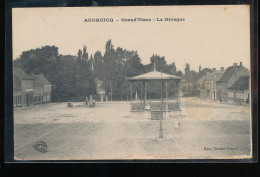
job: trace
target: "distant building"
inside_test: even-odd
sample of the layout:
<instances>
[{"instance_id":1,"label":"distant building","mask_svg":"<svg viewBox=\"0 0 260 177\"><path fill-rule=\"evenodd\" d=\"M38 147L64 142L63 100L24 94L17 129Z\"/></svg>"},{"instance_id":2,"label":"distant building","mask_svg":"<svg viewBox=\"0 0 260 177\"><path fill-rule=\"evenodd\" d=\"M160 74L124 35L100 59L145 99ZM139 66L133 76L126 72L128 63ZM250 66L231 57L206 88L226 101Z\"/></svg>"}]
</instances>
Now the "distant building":
<instances>
[{"instance_id":1,"label":"distant building","mask_svg":"<svg viewBox=\"0 0 260 177\"><path fill-rule=\"evenodd\" d=\"M242 76L228 88L228 100L233 102L240 103L249 103L250 96L249 87L249 76Z\"/></svg>"},{"instance_id":2,"label":"distant building","mask_svg":"<svg viewBox=\"0 0 260 177\"><path fill-rule=\"evenodd\" d=\"M33 81L33 87L34 91L33 98L34 104L46 103L51 101L51 91L52 86L50 82L41 74L42 75L34 75L32 76L34 80Z\"/></svg>"},{"instance_id":3,"label":"distant building","mask_svg":"<svg viewBox=\"0 0 260 177\"><path fill-rule=\"evenodd\" d=\"M184 78L181 83L181 96L185 96L183 97L190 96L194 96L194 84L191 82L187 82Z\"/></svg>"},{"instance_id":4,"label":"distant building","mask_svg":"<svg viewBox=\"0 0 260 177\"><path fill-rule=\"evenodd\" d=\"M217 100L222 101L227 101L228 99L228 88L230 88L233 83L237 81L239 77L244 76L249 76L249 72L242 64L242 62L241 61L239 67L236 62L235 64L234 62L233 66L228 67L220 78L216 82Z\"/></svg>"},{"instance_id":5,"label":"distant building","mask_svg":"<svg viewBox=\"0 0 260 177\"><path fill-rule=\"evenodd\" d=\"M20 67L15 67L14 65L13 70L13 101L14 107L25 107L33 105L33 104L46 103L51 101L51 87L52 87L49 81L42 75L33 75L31 76L24 72Z\"/></svg>"},{"instance_id":6,"label":"distant building","mask_svg":"<svg viewBox=\"0 0 260 177\"><path fill-rule=\"evenodd\" d=\"M101 80L97 78L95 78L96 88L96 92L99 96L100 95L101 100L100 98L101 102L105 101L104 100L105 91L104 88L102 86L103 83L102 80Z\"/></svg>"},{"instance_id":7,"label":"distant building","mask_svg":"<svg viewBox=\"0 0 260 177\"><path fill-rule=\"evenodd\" d=\"M216 70L214 67L212 72L206 72L197 82L197 87L199 91L200 97L200 98L213 100L217 100L217 94L216 85L216 81L223 75L224 69L222 66L220 70Z\"/></svg>"},{"instance_id":8,"label":"distant building","mask_svg":"<svg viewBox=\"0 0 260 177\"><path fill-rule=\"evenodd\" d=\"M202 91L203 92L204 89L205 91L205 81L207 74L206 72L205 74L198 79L196 85L197 83L197 89L200 96Z\"/></svg>"},{"instance_id":9,"label":"distant building","mask_svg":"<svg viewBox=\"0 0 260 177\"><path fill-rule=\"evenodd\" d=\"M13 70L13 101L14 107L22 107L31 106L33 103L33 93L34 95L33 86L33 78L24 72L21 68L17 67L14 67Z\"/></svg>"}]
</instances>

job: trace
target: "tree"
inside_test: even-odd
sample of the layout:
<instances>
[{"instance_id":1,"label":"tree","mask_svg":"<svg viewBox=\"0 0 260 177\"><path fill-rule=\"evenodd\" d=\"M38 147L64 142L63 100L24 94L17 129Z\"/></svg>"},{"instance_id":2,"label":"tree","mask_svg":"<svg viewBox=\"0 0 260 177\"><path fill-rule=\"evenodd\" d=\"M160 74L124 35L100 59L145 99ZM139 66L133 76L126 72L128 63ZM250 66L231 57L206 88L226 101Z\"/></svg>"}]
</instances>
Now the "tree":
<instances>
[{"instance_id":1,"label":"tree","mask_svg":"<svg viewBox=\"0 0 260 177\"><path fill-rule=\"evenodd\" d=\"M106 42L106 46L105 53L108 54L114 51L111 39L110 39Z\"/></svg>"},{"instance_id":2,"label":"tree","mask_svg":"<svg viewBox=\"0 0 260 177\"><path fill-rule=\"evenodd\" d=\"M127 51L126 54L126 59L125 63L124 70L126 77L132 77L140 74L143 73L144 67L139 56L138 55L137 51Z\"/></svg>"},{"instance_id":3,"label":"tree","mask_svg":"<svg viewBox=\"0 0 260 177\"><path fill-rule=\"evenodd\" d=\"M58 56L58 48L54 46L43 46L45 47L34 49L30 49L32 50L22 52L21 57L20 55L21 66L24 70L25 72L30 73L35 69L33 68L39 67L40 72L44 74L49 74L47 73L52 72L52 69L54 69L53 65L55 65L56 60Z\"/></svg>"},{"instance_id":4,"label":"tree","mask_svg":"<svg viewBox=\"0 0 260 177\"><path fill-rule=\"evenodd\" d=\"M104 56L102 56L100 51L97 51L94 55L94 65L93 63L95 76L102 80L103 84L102 85L107 94L111 93L111 88L113 93L113 99L121 99L129 87L129 82L124 78L134 76L139 74L143 72L143 65L139 56L138 55L137 51L129 51L120 47L114 49L111 39L106 42Z\"/></svg>"},{"instance_id":5,"label":"tree","mask_svg":"<svg viewBox=\"0 0 260 177\"><path fill-rule=\"evenodd\" d=\"M52 76L52 80L48 80L55 86L55 89L53 95L53 100L56 101L66 101L72 97L76 97L78 94L77 90L75 88L76 83L77 85L77 80L76 76L77 72L77 68L78 62L74 59L77 57L69 55L62 56L64 55L60 55L57 59L57 62L55 75Z\"/></svg>"},{"instance_id":6,"label":"tree","mask_svg":"<svg viewBox=\"0 0 260 177\"><path fill-rule=\"evenodd\" d=\"M96 87L94 74L92 69L93 69L92 65L93 59L92 54L90 60L88 60L88 57L87 48L85 44L83 47L83 55L82 53L80 49L79 48L78 57L78 63L76 71L76 78L77 80L75 89L77 90L77 96L82 97L82 98L88 96L92 94L95 94L96 90ZM80 57L81 59L81 60L79 59Z\"/></svg>"},{"instance_id":7,"label":"tree","mask_svg":"<svg viewBox=\"0 0 260 177\"><path fill-rule=\"evenodd\" d=\"M16 58L13 62L13 66L21 67L22 66L21 59L20 58Z\"/></svg>"},{"instance_id":8,"label":"tree","mask_svg":"<svg viewBox=\"0 0 260 177\"><path fill-rule=\"evenodd\" d=\"M83 101L87 95L94 94L96 90L95 85L95 79L90 67L88 60L82 60L82 52L80 49L77 56L67 55L58 55L58 48L54 46L43 46L45 47L30 50L23 52L18 60L13 62L22 67L22 69L27 73L42 74L50 81L55 88L52 93L52 101L66 101L73 97L77 97L82 99ZM83 54L86 59L86 46L83 49Z\"/></svg>"},{"instance_id":9,"label":"tree","mask_svg":"<svg viewBox=\"0 0 260 177\"><path fill-rule=\"evenodd\" d=\"M189 72L190 70L190 64L186 63L185 72L186 77Z\"/></svg>"},{"instance_id":10,"label":"tree","mask_svg":"<svg viewBox=\"0 0 260 177\"><path fill-rule=\"evenodd\" d=\"M91 70L94 71L94 63L93 65L94 62L94 58L93 60L92 53L89 60Z\"/></svg>"},{"instance_id":11,"label":"tree","mask_svg":"<svg viewBox=\"0 0 260 177\"><path fill-rule=\"evenodd\" d=\"M82 52L79 48L78 53L77 59L78 63L80 63L82 59Z\"/></svg>"},{"instance_id":12,"label":"tree","mask_svg":"<svg viewBox=\"0 0 260 177\"><path fill-rule=\"evenodd\" d=\"M93 61L94 75L99 78L103 78L104 74L103 73L104 66L103 68L103 57L100 51L96 51L94 55Z\"/></svg>"},{"instance_id":13,"label":"tree","mask_svg":"<svg viewBox=\"0 0 260 177\"><path fill-rule=\"evenodd\" d=\"M152 65L152 68L155 62L156 65L156 70L159 71L165 72L168 73L169 71L168 72L168 67L164 56L154 55L154 53L152 57L150 57L150 65L151 63L150 68Z\"/></svg>"},{"instance_id":14,"label":"tree","mask_svg":"<svg viewBox=\"0 0 260 177\"><path fill-rule=\"evenodd\" d=\"M177 69L174 61L173 63L169 65L169 74L176 75L177 71Z\"/></svg>"},{"instance_id":15,"label":"tree","mask_svg":"<svg viewBox=\"0 0 260 177\"><path fill-rule=\"evenodd\" d=\"M177 71L176 75L178 76L182 76L183 75L182 71L178 70L180 71Z\"/></svg>"},{"instance_id":16,"label":"tree","mask_svg":"<svg viewBox=\"0 0 260 177\"><path fill-rule=\"evenodd\" d=\"M88 60L88 56L86 44L85 46L84 44L83 49L82 60Z\"/></svg>"}]
</instances>

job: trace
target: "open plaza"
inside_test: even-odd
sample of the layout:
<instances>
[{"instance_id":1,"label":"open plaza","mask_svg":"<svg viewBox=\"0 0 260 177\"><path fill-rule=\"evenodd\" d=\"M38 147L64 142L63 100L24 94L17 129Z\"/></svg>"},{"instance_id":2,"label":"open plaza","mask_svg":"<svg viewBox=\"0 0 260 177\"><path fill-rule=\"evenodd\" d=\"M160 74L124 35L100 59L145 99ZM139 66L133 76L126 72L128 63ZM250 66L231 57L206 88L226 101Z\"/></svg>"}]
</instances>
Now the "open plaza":
<instances>
[{"instance_id":1,"label":"open plaza","mask_svg":"<svg viewBox=\"0 0 260 177\"><path fill-rule=\"evenodd\" d=\"M189 98L181 97L181 112L172 112L163 117L162 124L162 130L163 138L159 138L160 130L160 120L151 120L151 111L137 112L130 112L130 102L112 102L96 103L95 107L91 108L82 102L72 102L73 107L68 107L66 103L52 103L35 106L28 108L15 108L14 113L14 154L16 160L92 160L137 159L225 159L248 158L251 156L251 124L250 107L202 100L197 98ZM44 142L47 147L47 152L42 152L35 150L34 145L39 142ZM174 124L177 119L180 124L179 128L175 129Z\"/></svg>"}]
</instances>

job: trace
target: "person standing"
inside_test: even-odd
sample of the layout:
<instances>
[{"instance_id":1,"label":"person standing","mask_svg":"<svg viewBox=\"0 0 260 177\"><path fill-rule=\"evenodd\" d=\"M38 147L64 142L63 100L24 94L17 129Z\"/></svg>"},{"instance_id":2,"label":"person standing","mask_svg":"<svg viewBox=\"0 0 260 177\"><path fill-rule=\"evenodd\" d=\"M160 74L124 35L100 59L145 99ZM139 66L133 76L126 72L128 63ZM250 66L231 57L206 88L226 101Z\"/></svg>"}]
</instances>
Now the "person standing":
<instances>
[{"instance_id":1,"label":"person standing","mask_svg":"<svg viewBox=\"0 0 260 177\"><path fill-rule=\"evenodd\" d=\"M89 104L89 105L92 109L93 105L93 97L94 96L90 95Z\"/></svg>"},{"instance_id":2,"label":"person standing","mask_svg":"<svg viewBox=\"0 0 260 177\"><path fill-rule=\"evenodd\" d=\"M86 97L86 106L88 103L88 97Z\"/></svg>"},{"instance_id":3,"label":"person standing","mask_svg":"<svg viewBox=\"0 0 260 177\"><path fill-rule=\"evenodd\" d=\"M179 129L180 123L178 120L178 118L177 118L174 123L174 129L177 130Z\"/></svg>"}]
</instances>

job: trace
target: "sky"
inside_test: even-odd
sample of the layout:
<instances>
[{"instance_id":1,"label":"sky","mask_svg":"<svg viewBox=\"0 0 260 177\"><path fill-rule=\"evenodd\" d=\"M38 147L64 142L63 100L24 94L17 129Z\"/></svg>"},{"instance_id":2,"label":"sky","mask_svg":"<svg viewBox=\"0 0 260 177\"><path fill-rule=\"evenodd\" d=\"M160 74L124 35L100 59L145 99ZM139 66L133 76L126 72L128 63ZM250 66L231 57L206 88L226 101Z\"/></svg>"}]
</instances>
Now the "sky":
<instances>
[{"instance_id":1,"label":"sky","mask_svg":"<svg viewBox=\"0 0 260 177\"><path fill-rule=\"evenodd\" d=\"M78 50L83 48L83 44L87 46L88 55L93 54L98 50L104 54L106 41L110 39L115 48L120 47L129 50L133 50L137 51L143 64L149 64L151 55L156 54L165 57L168 64L175 62L177 69L183 71L185 67L185 63L189 63L192 70L198 71L200 65L204 68L216 68L232 66L234 62L243 62L243 65L249 69L250 65L250 25L249 6L245 5L227 5L223 6L157 6L135 7L66 7L44 8L15 8L12 10L13 16L12 22L13 28L13 59L19 57L23 51L38 48L47 45L56 45L59 49L59 54L66 55L77 55ZM83 22L89 18L112 18L114 22ZM152 21L122 22L122 18L126 19L141 18L150 19ZM181 22L171 21L157 21L157 19L174 18L183 18L186 20Z\"/></svg>"}]
</instances>

